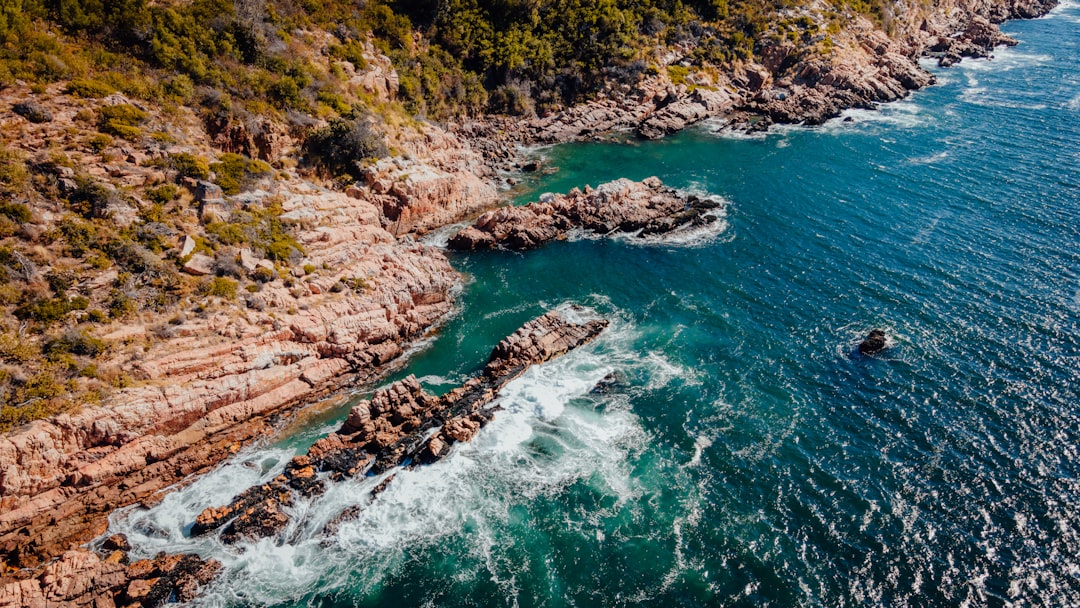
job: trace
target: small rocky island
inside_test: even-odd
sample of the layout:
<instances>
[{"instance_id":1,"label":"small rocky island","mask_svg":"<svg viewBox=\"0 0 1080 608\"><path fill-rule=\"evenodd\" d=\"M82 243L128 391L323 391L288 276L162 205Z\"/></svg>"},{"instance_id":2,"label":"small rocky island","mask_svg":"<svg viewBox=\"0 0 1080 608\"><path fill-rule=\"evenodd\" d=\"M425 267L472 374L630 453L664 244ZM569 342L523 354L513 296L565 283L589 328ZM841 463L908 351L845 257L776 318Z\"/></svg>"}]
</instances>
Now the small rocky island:
<instances>
[{"instance_id":1,"label":"small rocky island","mask_svg":"<svg viewBox=\"0 0 1080 608\"><path fill-rule=\"evenodd\" d=\"M684 228L702 226L715 222L722 203L667 187L655 176L636 183L625 178L606 183L594 189L587 186L584 191L575 188L565 195L549 194L542 196L540 201L521 206L507 206L485 213L478 218L473 226L467 227L450 239L448 246L453 250L470 251L501 247L516 251L532 249L565 236L572 229L581 229L600 235L637 233L641 237L667 234Z\"/></svg>"}]
</instances>

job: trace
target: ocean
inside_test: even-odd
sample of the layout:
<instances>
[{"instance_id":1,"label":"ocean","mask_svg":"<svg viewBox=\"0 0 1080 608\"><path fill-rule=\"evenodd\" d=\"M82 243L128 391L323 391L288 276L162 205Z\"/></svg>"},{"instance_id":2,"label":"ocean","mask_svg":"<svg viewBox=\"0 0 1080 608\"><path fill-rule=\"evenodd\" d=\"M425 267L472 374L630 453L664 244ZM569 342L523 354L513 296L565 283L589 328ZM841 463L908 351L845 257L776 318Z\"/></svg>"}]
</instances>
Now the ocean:
<instances>
[{"instance_id":1,"label":"ocean","mask_svg":"<svg viewBox=\"0 0 1080 608\"><path fill-rule=\"evenodd\" d=\"M298 504L285 538L232 547L185 533L199 512L279 473L287 460L339 425L347 403L237 457L150 509L132 508L113 514L111 532L127 532L138 556L192 550L226 565L196 606L344 607L349 606L1080 606L1080 119L1080 5L1068 2L1046 18L1004 26L1022 44L946 70L928 64L939 84L876 110L853 110L819 128L779 127L764 135L736 136L710 123L655 143L622 138L539 150L558 171L526 183L519 200L619 178L659 177L668 185L724 199L724 213L709 231L654 242L576 236L532 252L451 254L466 280L455 315L405 368L434 392L448 390L481 368L495 343L545 310L576 304L613 322L596 342L532 370L506 388L496 420L440 463L399 473L383 494L329 539L320 533L327 521L364 498L377 479L340 483L314 502ZM876 357L857 354L857 343L875 327L889 333L889 347ZM614 372L616 388L598 395L590 389Z\"/></svg>"}]
</instances>

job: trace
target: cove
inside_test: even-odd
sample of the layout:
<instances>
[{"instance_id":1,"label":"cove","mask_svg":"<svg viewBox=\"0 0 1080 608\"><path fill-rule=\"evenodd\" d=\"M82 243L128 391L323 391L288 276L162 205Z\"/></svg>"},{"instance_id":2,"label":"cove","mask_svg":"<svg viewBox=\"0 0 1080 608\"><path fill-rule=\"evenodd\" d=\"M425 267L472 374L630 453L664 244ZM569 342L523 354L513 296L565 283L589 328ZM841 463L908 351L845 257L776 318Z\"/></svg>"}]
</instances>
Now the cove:
<instances>
[{"instance_id":1,"label":"cove","mask_svg":"<svg viewBox=\"0 0 1080 608\"><path fill-rule=\"evenodd\" d=\"M1073 506L1080 500L1080 276L1080 7L1066 3L1046 18L1005 27L1022 45L936 73L940 84L876 111L852 111L820 128L777 128L762 137L736 137L707 126L657 142L571 144L544 151L559 172L539 179L522 198L616 179L658 176L668 185L721 197L728 202L722 228L680 243L638 244L630 240L572 239L522 254L493 251L452 257L467 279L456 315L406 369L434 392L449 389L480 368L494 344L526 320L570 300L613 321L596 342L559 360L532 369L503 392L503 411L475 440L439 463L400 474L370 507L329 541L314 533L369 489L364 481L337 484L316 502L299 505L285 543L272 538L234 549L184 532L201 510L278 473L289 458L338 425L347 407L276 444L253 449L148 510L128 510L112 520L140 551L193 551L222 560L226 572L197 604L216 606L441 606L962 605L1079 603L1080 516ZM887 329L893 344L877 357L858 356L857 342L875 327ZM613 389L596 395L592 386L613 371L621 378Z\"/></svg>"}]
</instances>

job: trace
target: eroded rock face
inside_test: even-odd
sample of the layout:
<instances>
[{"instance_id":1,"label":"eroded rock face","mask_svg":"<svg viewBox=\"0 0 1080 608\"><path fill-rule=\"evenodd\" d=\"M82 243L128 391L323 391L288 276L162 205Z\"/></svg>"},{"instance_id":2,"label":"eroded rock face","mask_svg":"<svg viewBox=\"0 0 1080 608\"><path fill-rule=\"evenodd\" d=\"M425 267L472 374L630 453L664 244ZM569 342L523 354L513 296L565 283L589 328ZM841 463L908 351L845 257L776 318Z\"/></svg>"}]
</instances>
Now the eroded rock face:
<instances>
[{"instance_id":1,"label":"eroded rock face","mask_svg":"<svg viewBox=\"0 0 1080 608\"><path fill-rule=\"evenodd\" d=\"M221 564L215 560L205 560L194 554L160 554L154 558L128 563L127 549L117 548L103 559L93 552L83 549L70 550L41 570L36 577L0 584L0 608L23 608L137 606L143 608L152 608L168 603L189 601L195 598L200 589L211 582L221 569ZM126 539L122 539L122 546L128 545Z\"/></svg>"},{"instance_id":2,"label":"eroded rock face","mask_svg":"<svg viewBox=\"0 0 1080 608\"><path fill-rule=\"evenodd\" d=\"M605 320L572 323L557 313L551 312L529 322L497 345L482 373L440 398L427 393L412 375L376 392L371 399L356 404L339 431L317 441L307 455L294 458L283 473L269 483L247 489L226 506L206 509L198 517L192 529L193 534L203 534L220 529L223 542L269 537L277 533L289 523L283 511L298 495L315 496L325 491L325 483L372 473L382 473L407 462L418 464L434 462L447 454L454 443L468 441L493 417L493 410L487 407L506 384L524 372L529 366L555 358L593 339L608 325ZM376 488L377 494L388 481Z\"/></svg>"},{"instance_id":3,"label":"eroded rock face","mask_svg":"<svg viewBox=\"0 0 1080 608\"><path fill-rule=\"evenodd\" d=\"M451 310L451 291L459 279L439 250L399 241L383 228L379 210L365 199L295 183L277 193L288 220L298 224L297 238L317 272L296 278L289 289L277 281L246 297L259 298L263 311L251 304L243 314L228 308L169 327L172 336L125 367L141 383L113 394L105 405L36 422L0 438L0 576L12 568L34 567L106 531L108 511L146 498L191 475L207 470L249 441L272 431L271 417L320 397L346 384L374 380L403 352L402 345L431 328ZM352 281L356 288L334 291L344 281ZM248 198L271 195L248 193Z\"/></svg>"},{"instance_id":4,"label":"eroded rock face","mask_svg":"<svg viewBox=\"0 0 1080 608\"><path fill-rule=\"evenodd\" d=\"M717 219L714 213L721 203L690 195L665 187L656 177L638 182L620 179L583 192L576 189L567 194L542 197L542 201L523 206L508 206L481 215L473 226L466 228L450 239L449 248L457 250L482 250L499 246L514 250L531 249L562 237L571 229L580 228L597 234L628 233L640 232L641 236L665 234L684 227L705 225Z\"/></svg>"}]
</instances>

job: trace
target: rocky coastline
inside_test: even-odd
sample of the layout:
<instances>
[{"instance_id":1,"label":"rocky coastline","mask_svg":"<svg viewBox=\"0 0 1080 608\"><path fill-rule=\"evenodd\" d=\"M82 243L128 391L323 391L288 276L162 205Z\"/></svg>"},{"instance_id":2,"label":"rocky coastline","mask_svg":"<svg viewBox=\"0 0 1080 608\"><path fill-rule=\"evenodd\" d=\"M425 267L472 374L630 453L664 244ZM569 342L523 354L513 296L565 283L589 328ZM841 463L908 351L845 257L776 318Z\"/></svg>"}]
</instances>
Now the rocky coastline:
<instances>
[{"instance_id":1,"label":"rocky coastline","mask_svg":"<svg viewBox=\"0 0 1080 608\"><path fill-rule=\"evenodd\" d=\"M762 53L762 63L745 63L705 85L672 84L666 77L652 77L556 115L524 120L489 118L441 128L426 126L396 144L402 154L368 167L363 180L341 192L291 178L269 190L228 198L227 203L243 207L273 196L299 228L309 265L324 270L246 296L244 316L215 312L174 324L116 327L111 338L119 341L161 332L152 348L123 360L139 382L115 393L106 404L32 423L0 438L0 607L150 605L189 598L221 567L194 556L165 556L128 564L123 541L101 544L102 555L80 547L107 530L107 514L120 506L153 502L174 485L211 469L247 444L273 434L281 418L331 393L379 379L399 364L407 346L432 330L452 309L458 278L441 250L416 244L411 237L489 211L451 241L452 249L531 248L560 237L569 227L584 226L599 232L630 231L707 221L708 206L669 194L657 180L574 192L529 208L490 209L498 202L497 173L521 165L520 146L583 140L614 130L632 130L638 137L657 139L706 119L723 118L734 128L759 129L774 123L819 124L846 109L895 100L934 81L917 60L929 56L948 66L963 57L985 57L995 45L1015 44L994 25L1008 19L1040 17L1054 7L1055 0L947 1L928 14L916 10L896 20L892 37L864 20L845 30L835 52L804 54L798 46L781 42ZM526 365L561 353L548 345L531 352L520 342L514 347L499 347L484 373L447 397L434 398L409 379L390 386L355 408L343 427L289 465L278 495L315 492L317 475L351 475L393 467L407 457L438 459L454 441L467 441L489 418L483 406ZM237 537L274 532L259 526L280 520L280 505L253 490L250 496L199 517L206 532L231 525ZM30 107L22 90L0 109L39 140L63 136L61 127L78 107ZM649 217L596 216L583 213L606 188L621 189L624 200L646 191L671 201L671 209ZM256 137L234 125L199 135L215 149L243 148L255 156L284 154L290 145L286 134L270 129ZM121 179L147 179L137 153L118 161ZM249 512L256 525L246 530L235 524L237 510ZM442 429L420 442L415 431ZM591 326L584 333L586 341L603 329Z\"/></svg>"},{"instance_id":2,"label":"rocky coastline","mask_svg":"<svg viewBox=\"0 0 1080 608\"><path fill-rule=\"evenodd\" d=\"M941 66L953 65L962 58L987 58L997 46L1017 44L997 27L1010 19L1032 19L1046 14L1057 5L1057 0L949 0L927 10L914 8L891 18L891 36L862 16L855 16L827 48L783 40L762 42L759 61L737 63L727 72L708 76L703 82L674 84L664 75L647 77L635 85L622 85L600 95L597 99L551 115L524 120L499 117L467 122L456 128L462 136L482 142L476 146L495 161L511 162L513 145L543 145L591 139L613 131L629 131L644 139L659 139L707 119L720 119L733 131L762 131L772 124L818 125L850 108L871 108L874 104L895 101L933 83L935 77L918 64L923 57L935 58ZM801 15L825 26L827 20L820 9ZM676 53L667 58L671 65L680 65L683 55Z\"/></svg>"},{"instance_id":3,"label":"rocky coastline","mask_svg":"<svg viewBox=\"0 0 1080 608\"><path fill-rule=\"evenodd\" d=\"M328 482L369 475L381 475L399 466L417 466L434 462L446 456L454 443L470 441L491 419L496 408L490 405L505 385L525 372L529 367L555 358L594 339L609 324L604 320L571 323L556 312L550 312L527 323L496 346L481 373L439 398L426 392L413 375L394 383L355 405L340 429L315 443L306 455L294 457L281 474L269 483L243 491L228 506L207 508L196 519L192 527L192 535L215 533L226 543L270 537L279 533L289 521L284 509L300 497L312 498L323 493ZM386 488L387 479L373 494ZM339 523L351 510L334 521Z\"/></svg>"}]
</instances>

